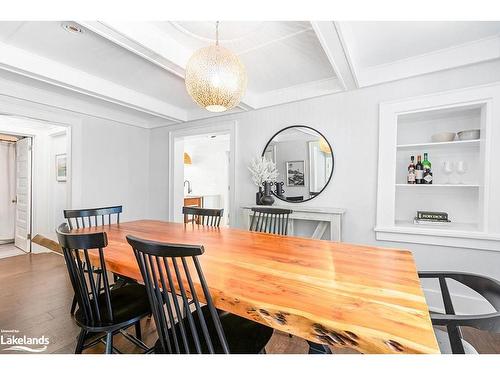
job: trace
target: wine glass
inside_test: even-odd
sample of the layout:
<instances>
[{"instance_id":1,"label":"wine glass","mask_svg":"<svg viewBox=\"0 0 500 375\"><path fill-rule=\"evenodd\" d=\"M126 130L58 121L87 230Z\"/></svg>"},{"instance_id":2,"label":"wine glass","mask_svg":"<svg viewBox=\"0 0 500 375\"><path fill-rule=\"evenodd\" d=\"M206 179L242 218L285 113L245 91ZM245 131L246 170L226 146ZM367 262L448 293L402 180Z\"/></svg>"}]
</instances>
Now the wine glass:
<instances>
[{"instance_id":1,"label":"wine glass","mask_svg":"<svg viewBox=\"0 0 500 375\"><path fill-rule=\"evenodd\" d=\"M442 169L444 174L448 176L447 177L446 184L450 184L450 175L452 174L453 170L453 166L452 162L448 161L444 161L443 164Z\"/></svg>"},{"instance_id":2,"label":"wine glass","mask_svg":"<svg viewBox=\"0 0 500 375\"><path fill-rule=\"evenodd\" d=\"M456 170L457 174L458 174L461 176L458 183L460 184L464 184L462 175L463 176L466 173L467 169L467 165L465 161L460 160L460 161L457 162Z\"/></svg>"}]
</instances>

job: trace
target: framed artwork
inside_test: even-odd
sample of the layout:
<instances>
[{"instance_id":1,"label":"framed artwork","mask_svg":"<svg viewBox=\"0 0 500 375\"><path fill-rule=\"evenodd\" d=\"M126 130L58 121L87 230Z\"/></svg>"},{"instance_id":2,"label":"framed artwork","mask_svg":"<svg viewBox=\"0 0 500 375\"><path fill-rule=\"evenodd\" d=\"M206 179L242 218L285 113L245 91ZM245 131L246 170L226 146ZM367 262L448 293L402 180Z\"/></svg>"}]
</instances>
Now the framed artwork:
<instances>
[{"instance_id":1,"label":"framed artwork","mask_svg":"<svg viewBox=\"0 0 500 375\"><path fill-rule=\"evenodd\" d=\"M287 186L305 186L305 161L286 161Z\"/></svg>"},{"instance_id":2,"label":"framed artwork","mask_svg":"<svg viewBox=\"0 0 500 375\"><path fill-rule=\"evenodd\" d=\"M56 180L59 182L65 182L67 179L67 159L66 154L58 154L55 156L56 166Z\"/></svg>"}]
</instances>

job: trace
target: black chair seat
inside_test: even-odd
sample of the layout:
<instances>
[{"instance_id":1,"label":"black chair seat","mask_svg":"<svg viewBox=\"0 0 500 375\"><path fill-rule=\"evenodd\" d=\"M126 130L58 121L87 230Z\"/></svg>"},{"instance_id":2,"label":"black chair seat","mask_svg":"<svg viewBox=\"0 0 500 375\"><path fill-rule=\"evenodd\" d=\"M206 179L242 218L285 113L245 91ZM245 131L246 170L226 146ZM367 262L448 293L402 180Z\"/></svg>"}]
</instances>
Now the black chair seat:
<instances>
[{"instance_id":1,"label":"black chair seat","mask_svg":"<svg viewBox=\"0 0 500 375\"><path fill-rule=\"evenodd\" d=\"M261 352L270 339L273 333L273 329L263 325L238 316L233 314L223 314L219 315L229 348L230 354L257 354ZM215 337L217 336L214 323L210 316L210 312L207 306L203 306L201 310L205 318L210 336ZM187 339L190 353L197 353L193 337L193 335L187 335ZM214 349L215 353L222 354L223 350L218 340L213 340ZM209 351L204 340L200 340L202 354L203 353L209 354ZM165 353L160 344L160 340L157 340L155 347L155 353ZM196 312L193 315L197 331L201 333L201 328ZM176 331L177 337L181 338L180 325L178 322L174 327ZM186 317L183 321L185 330L189 330L189 324ZM181 343L180 348L180 354L186 354L184 347ZM173 334L170 327L169 335Z\"/></svg>"},{"instance_id":2,"label":"black chair seat","mask_svg":"<svg viewBox=\"0 0 500 375\"><path fill-rule=\"evenodd\" d=\"M143 316L148 315L151 311L146 289L144 286L137 284L129 284L122 287L110 290L110 294L113 314L113 323L107 325L103 322L109 321L106 303L105 294L101 293L98 298L99 306L99 310L101 315L101 323L87 322L82 309L77 310L74 317L77 323L81 326L90 331L94 331L99 330L99 327L106 327L111 325L120 326L126 326L137 320L137 316Z\"/></svg>"}]
</instances>

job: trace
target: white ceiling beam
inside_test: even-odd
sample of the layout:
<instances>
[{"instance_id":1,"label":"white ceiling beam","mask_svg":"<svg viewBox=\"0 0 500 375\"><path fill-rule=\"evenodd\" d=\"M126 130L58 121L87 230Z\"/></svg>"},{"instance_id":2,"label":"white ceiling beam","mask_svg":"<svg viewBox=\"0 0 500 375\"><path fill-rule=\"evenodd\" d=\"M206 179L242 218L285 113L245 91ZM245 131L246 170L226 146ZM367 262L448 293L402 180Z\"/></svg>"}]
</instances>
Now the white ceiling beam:
<instances>
[{"instance_id":1,"label":"white ceiling beam","mask_svg":"<svg viewBox=\"0 0 500 375\"><path fill-rule=\"evenodd\" d=\"M79 21L78 23L99 35L158 66L184 79L186 65L193 52L191 49L187 48L152 24L147 22L101 21ZM256 108L255 102L245 96L239 106L242 110L248 110Z\"/></svg>"},{"instance_id":2,"label":"white ceiling beam","mask_svg":"<svg viewBox=\"0 0 500 375\"><path fill-rule=\"evenodd\" d=\"M184 79L185 67L189 59L192 54L191 50L182 45L165 33L161 33L159 29L153 25L147 22L101 21L78 21L79 24L106 39L160 67Z\"/></svg>"},{"instance_id":3,"label":"white ceiling beam","mask_svg":"<svg viewBox=\"0 0 500 375\"><path fill-rule=\"evenodd\" d=\"M333 21L312 21L311 24L326 55L335 73L345 90L349 90L357 88L356 78L351 68L348 60L340 37Z\"/></svg>"},{"instance_id":4,"label":"white ceiling beam","mask_svg":"<svg viewBox=\"0 0 500 375\"><path fill-rule=\"evenodd\" d=\"M358 77L360 85L364 87L397 80L464 66L496 59L500 59L500 36L496 36L487 38L448 48L399 60L384 64L359 69Z\"/></svg>"},{"instance_id":5,"label":"white ceiling beam","mask_svg":"<svg viewBox=\"0 0 500 375\"><path fill-rule=\"evenodd\" d=\"M173 121L187 121L187 112L180 108L117 84L47 58L39 56L22 49L0 42L0 69L9 71L47 83L130 108Z\"/></svg>"}]
</instances>

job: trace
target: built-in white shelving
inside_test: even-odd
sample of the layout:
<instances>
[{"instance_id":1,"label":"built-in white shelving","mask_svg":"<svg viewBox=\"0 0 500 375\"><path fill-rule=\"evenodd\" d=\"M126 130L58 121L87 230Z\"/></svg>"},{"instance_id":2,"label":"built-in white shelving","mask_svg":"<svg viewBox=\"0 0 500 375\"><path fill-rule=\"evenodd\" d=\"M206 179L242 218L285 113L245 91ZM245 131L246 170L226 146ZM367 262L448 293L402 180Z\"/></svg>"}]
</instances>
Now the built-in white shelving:
<instances>
[{"instance_id":1,"label":"built-in white shelving","mask_svg":"<svg viewBox=\"0 0 500 375\"><path fill-rule=\"evenodd\" d=\"M500 122L500 112L493 110L500 105L500 85L496 84L441 93L394 102L380 104L379 149L379 164L376 239L380 240L493 250L500 250L500 193L500 176L492 166L500 164L500 155L492 146L500 143L500 131L491 125ZM407 167L411 156L416 157L428 152L433 174L433 184L406 184ZM444 132L456 133L471 129L481 129L480 139L448 142L431 142L433 135ZM444 224L415 224L413 220L417 211L447 212L451 222ZM459 162L465 162L465 171L457 169ZM452 171L443 167L453 165Z\"/></svg>"},{"instance_id":2,"label":"built-in white shelving","mask_svg":"<svg viewBox=\"0 0 500 375\"><path fill-rule=\"evenodd\" d=\"M397 149L430 149L446 147L454 147L475 146L479 146L481 140L477 139L477 140L456 141L444 142L431 142L411 144L401 144L397 145Z\"/></svg>"},{"instance_id":3,"label":"built-in white shelving","mask_svg":"<svg viewBox=\"0 0 500 375\"><path fill-rule=\"evenodd\" d=\"M401 187L417 189L438 188L478 188L481 186L477 184L396 184L397 187Z\"/></svg>"}]
</instances>

